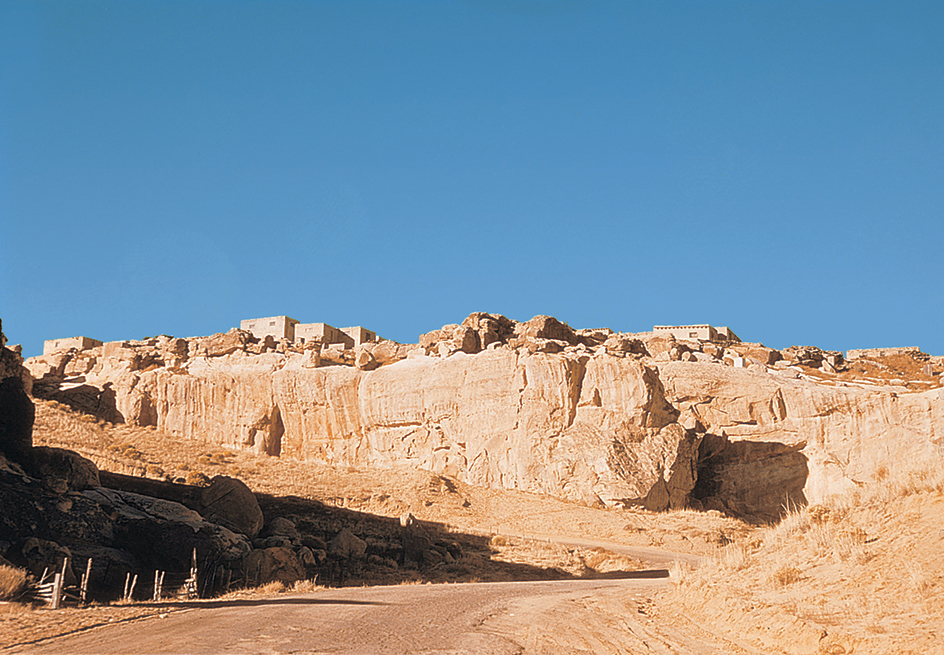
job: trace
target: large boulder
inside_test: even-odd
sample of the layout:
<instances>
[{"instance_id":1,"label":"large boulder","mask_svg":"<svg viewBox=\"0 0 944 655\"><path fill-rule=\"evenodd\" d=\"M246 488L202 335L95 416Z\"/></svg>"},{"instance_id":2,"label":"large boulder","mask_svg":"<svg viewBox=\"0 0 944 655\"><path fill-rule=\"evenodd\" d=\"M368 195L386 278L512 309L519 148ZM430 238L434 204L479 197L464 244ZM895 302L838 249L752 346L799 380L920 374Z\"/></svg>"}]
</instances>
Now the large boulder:
<instances>
[{"instance_id":1,"label":"large boulder","mask_svg":"<svg viewBox=\"0 0 944 655\"><path fill-rule=\"evenodd\" d=\"M367 546L366 542L358 537L348 528L343 528L328 545L328 554L333 557L339 559L356 559L364 556Z\"/></svg>"},{"instance_id":2,"label":"large boulder","mask_svg":"<svg viewBox=\"0 0 944 655\"><path fill-rule=\"evenodd\" d=\"M206 337L196 338L189 341L188 355L195 356L218 357L231 354L238 351L246 351L250 345L257 343L258 339L250 332L233 327L229 332L216 334Z\"/></svg>"},{"instance_id":3,"label":"large boulder","mask_svg":"<svg viewBox=\"0 0 944 655\"><path fill-rule=\"evenodd\" d=\"M472 313L462 322L462 326L476 331L480 348L484 349L495 343L504 343L513 335L516 323L502 315L479 312Z\"/></svg>"},{"instance_id":4,"label":"large boulder","mask_svg":"<svg viewBox=\"0 0 944 655\"><path fill-rule=\"evenodd\" d=\"M60 448L41 446L35 446L31 452L31 472L34 476L47 482L47 486L54 488L61 486L63 491L68 490L79 491L101 486L98 469L92 461L72 451Z\"/></svg>"},{"instance_id":5,"label":"large boulder","mask_svg":"<svg viewBox=\"0 0 944 655\"><path fill-rule=\"evenodd\" d=\"M284 517L274 517L266 525L264 534L267 536L273 536L284 537L293 542L301 542L301 535L293 521Z\"/></svg>"},{"instance_id":6,"label":"large boulder","mask_svg":"<svg viewBox=\"0 0 944 655\"><path fill-rule=\"evenodd\" d=\"M404 564L418 564L422 563L428 559L426 553L433 548L433 542L424 528L414 521L406 524L401 520L401 540L403 548Z\"/></svg>"},{"instance_id":7,"label":"large boulder","mask_svg":"<svg viewBox=\"0 0 944 655\"><path fill-rule=\"evenodd\" d=\"M242 559L252 549L247 538L224 527L204 520L198 513L176 502L105 488L83 491L83 496L96 502L115 520L115 534L113 546L132 553L148 568L179 572L189 571L192 553L195 547L201 561L237 568Z\"/></svg>"},{"instance_id":8,"label":"large boulder","mask_svg":"<svg viewBox=\"0 0 944 655\"><path fill-rule=\"evenodd\" d=\"M242 568L247 583L251 585L259 585L276 581L288 583L306 579L306 570L305 566L293 550L286 547L273 547L269 548L252 550L243 561Z\"/></svg>"},{"instance_id":9,"label":"large boulder","mask_svg":"<svg viewBox=\"0 0 944 655\"><path fill-rule=\"evenodd\" d=\"M571 327L551 316L539 315L526 322L518 324L515 328L515 335L520 338L527 339L547 339L565 342L570 345L575 345L583 341Z\"/></svg>"},{"instance_id":10,"label":"large boulder","mask_svg":"<svg viewBox=\"0 0 944 655\"><path fill-rule=\"evenodd\" d=\"M369 371L376 369L380 364L374 357L369 348L360 347L355 351L354 366L360 370Z\"/></svg>"},{"instance_id":11,"label":"large boulder","mask_svg":"<svg viewBox=\"0 0 944 655\"><path fill-rule=\"evenodd\" d=\"M44 573L53 574L62 571L63 564L66 563L66 571L65 584L75 584L76 579L73 570L72 554L69 549L49 540L29 536L23 544L20 550L21 555L26 565L26 569L38 580Z\"/></svg>"},{"instance_id":12,"label":"large boulder","mask_svg":"<svg viewBox=\"0 0 944 655\"><path fill-rule=\"evenodd\" d=\"M264 523L263 513L253 492L240 480L225 476L215 476L211 481L209 486L203 488L200 497L201 508L200 512L206 520L226 527L251 539L258 535Z\"/></svg>"}]
</instances>

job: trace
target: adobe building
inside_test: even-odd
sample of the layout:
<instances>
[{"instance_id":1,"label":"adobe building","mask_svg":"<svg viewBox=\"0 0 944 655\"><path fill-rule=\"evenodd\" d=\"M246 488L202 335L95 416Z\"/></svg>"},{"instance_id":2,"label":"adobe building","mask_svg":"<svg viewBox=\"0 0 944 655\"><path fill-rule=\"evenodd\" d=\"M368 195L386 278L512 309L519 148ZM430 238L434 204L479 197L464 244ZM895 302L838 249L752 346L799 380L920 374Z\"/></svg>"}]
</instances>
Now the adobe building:
<instances>
[{"instance_id":1,"label":"adobe building","mask_svg":"<svg viewBox=\"0 0 944 655\"><path fill-rule=\"evenodd\" d=\"M729 328L725 326L719 327L715 327L708 325L661 326L657 325L653 327L653 333L657 335L663 335L670 334L677 339L686 340L696 340L720 342L741 342L740 338Z\"/></svg>"},{"instance_id":2,"label":"adobe building","mask_svg":"<svg viewBox=\"0 0 944 655\"><path fill-rule=\"evenodd\" d=\"M299 321L295 319L285 316L275 316L271 317L243 320L240 324L240 329L248 331L258 338L264 338L271 335L275 340L287 339L291 341L295 340L296 331Z\"/></svg>"},{"instance_id":3,"label":"adobe building","mask_svg":"<svg viewBox=\"0 0 944 655\"><path fill-rule=\"evenodd\" d=\"M342 330L329 325L325 323L309 323L296 325L295 336L295 340L300 343L306 343L314 339L320 340L322 344L343 344L347 349L355 346L354 339Z\"/></svg>"},{"instance_id":4,"label":"adobe building","mask_svg":"<svg viewBox=\"0 0 944 655\"><path fill-rule=\"evenodd\" d=\"M366 329L360 326L351 327L341 328L341 331L352 339L355 347L368 342L375 342L377 339L377 335L372 331Z\"/></svg>"},{"instance_id":5,"label":"adobe building","mask_svg":"<svg viewBox=\"0 0 944 655\"><path fill-rule=\"evenodd\" d=\"M52 353L70 349L85 350L104 345L102 341L83 336L76 336L74 337L50 340L44 341L43 355L47 355Z\"/></svg>"}]
</instances>

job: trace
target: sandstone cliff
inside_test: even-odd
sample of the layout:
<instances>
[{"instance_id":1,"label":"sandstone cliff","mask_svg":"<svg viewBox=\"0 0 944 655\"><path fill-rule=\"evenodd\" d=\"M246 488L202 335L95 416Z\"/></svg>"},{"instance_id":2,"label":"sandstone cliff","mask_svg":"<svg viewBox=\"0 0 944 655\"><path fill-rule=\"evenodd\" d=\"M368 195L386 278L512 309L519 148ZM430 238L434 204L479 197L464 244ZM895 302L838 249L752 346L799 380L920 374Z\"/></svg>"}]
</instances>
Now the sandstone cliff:
<instances>
[{"instance_id":1,"label":"sandstone cliff","mask_svg":"<svg viewBox=\"0 0 944 655\"><path fill-rule=\"evenodd\" d=\"M343 466L380 467L411 465L480 485L541 493L593 504L643 503L654 510L694 504L771 519L784 503L812 501L865 479L880 465L893 466L897 457L937 457L944 439L944 397L933 377L922 388L840 380L835 374L842 366L841 355L804 347L777 352L758 344L719 344L597 330L575 330L548 316L518 324L502 316L476 313L464 321L421 336L418 345L370 344L348 352L261 342L241 331L190 340L163 337L35 358L26 363L38 379L35 392L83 406L105 418L155 426L172 436Z\"/></svg>"}]
</instances>

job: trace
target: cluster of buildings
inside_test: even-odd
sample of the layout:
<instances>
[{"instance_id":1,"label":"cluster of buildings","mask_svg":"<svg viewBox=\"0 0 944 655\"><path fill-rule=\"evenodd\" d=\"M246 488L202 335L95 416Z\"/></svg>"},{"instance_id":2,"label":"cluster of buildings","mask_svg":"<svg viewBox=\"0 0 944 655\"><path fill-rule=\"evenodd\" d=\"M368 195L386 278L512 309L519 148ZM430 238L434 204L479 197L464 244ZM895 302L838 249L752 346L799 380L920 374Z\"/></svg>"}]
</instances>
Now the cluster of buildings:
<instances>
[{"instance_id":1,"label":"cluster of buildings","mask_svg":"<svg viewBox=\"0 0 944 655\"><path fill-rule=\"evenodd\" d=\"M295 319L284 315L278 316L241 320L240 329L248 331L258 338L272 337L276 340L287 340L293 343L303 344L317 339L323 344L340 344L347 348L352 348L364 343L377 341L377 334L360 326L336 328L325 323L301 323ZM740 338L728 327L715 327L707 325L654 326L653 334L670 334L677 339L722 342L741 342ZM88 337L79 336L44 341L44 355L72 348L82 350L102 346L102 342Z\"/></svg>"},{"instance_id":2,"label":"cluster of buildings","mask_svg":"<svg viewBox=\"0 0 944 655\"><path fill-rule=\"evenodd\" d=\"M95 339L83 336L77 336L73 337L65 338L44 341L43 355L47 355L53 353L70 349L80 350L86 350L97 347L102 346L103 342Z\"/></svg>"},{"instance_id":3,"label":"cluster of buildings","mask_svg":"<svg viewBox=\"0 0 944 655\"><path fill-rule=\"evenodd\" d=\"M286 339L293 343L305 343L315 340L320 340L322 344L340 344L347 348L352 348L363 343L377 341L377 334L360 326L341 328L336 328L325 323L301 323L297 320L287 316L270 317L244 320L240 322L240 329L248 331L258 338L272 337L277 341ZM80 351L102 346L104 342L84 336L71 337L44 341L43 355L74 349Z\"/></svg>"},{"instance_id":4,"label":"cluster of buildings","mask_svg":"<svg viewBox=\"0 0 944 655\"><path fill-rule=\"evenodd\" d=\"M373 342L377 340L376 333L359 326L343 328L336 328L325 323L301 323L297 320L284 315L278 316L243 320L240 324L240 329L248 331L258 338L263 338L270 336L277 340L286 339L294 343L306 343L312 340L319 340L324 344L342 344L349 349L367 342Z\"/></svg>"},{"instance_id":5,"label":"cluster of buildings","mask_svg":"<svg viewBox=\"0 0 944 655\"><path fill-rule=\"evenodd\" d=\"M676 339L689 340L698 340L716 342L740 342L741 340L729 327L714 327L710 325L697 325L667 326L657 325L653 327L653 333L657 335L673 335Z\"/></svg>"}]
</instances>

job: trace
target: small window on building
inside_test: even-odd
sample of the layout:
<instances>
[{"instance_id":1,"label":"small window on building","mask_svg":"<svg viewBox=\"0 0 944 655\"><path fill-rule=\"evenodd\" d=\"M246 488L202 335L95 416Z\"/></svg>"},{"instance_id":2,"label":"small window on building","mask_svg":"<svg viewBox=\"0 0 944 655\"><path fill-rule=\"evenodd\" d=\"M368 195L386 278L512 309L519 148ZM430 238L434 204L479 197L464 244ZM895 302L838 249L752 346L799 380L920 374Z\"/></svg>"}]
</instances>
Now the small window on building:
<instances>
[{"instance_id":1,"label":"small window on building","mask_svg":"<svg viewBox=\"0 0 944 655\"><path fill-rule=\"evenodd\" d=\"M275 326L276 325L276 321L270 321L269 325L271 326Z\"/></svg>"},{"instance_id":2,"label":"small window on building","mask_svg":"<svg viewBox=\"0 0 944 655\"><path fill-rule=\"evenodd\" d=\"M697 332L690 332L689 335L692 338L697 338L698 334Z\"/></svg>"}]
</instances>

